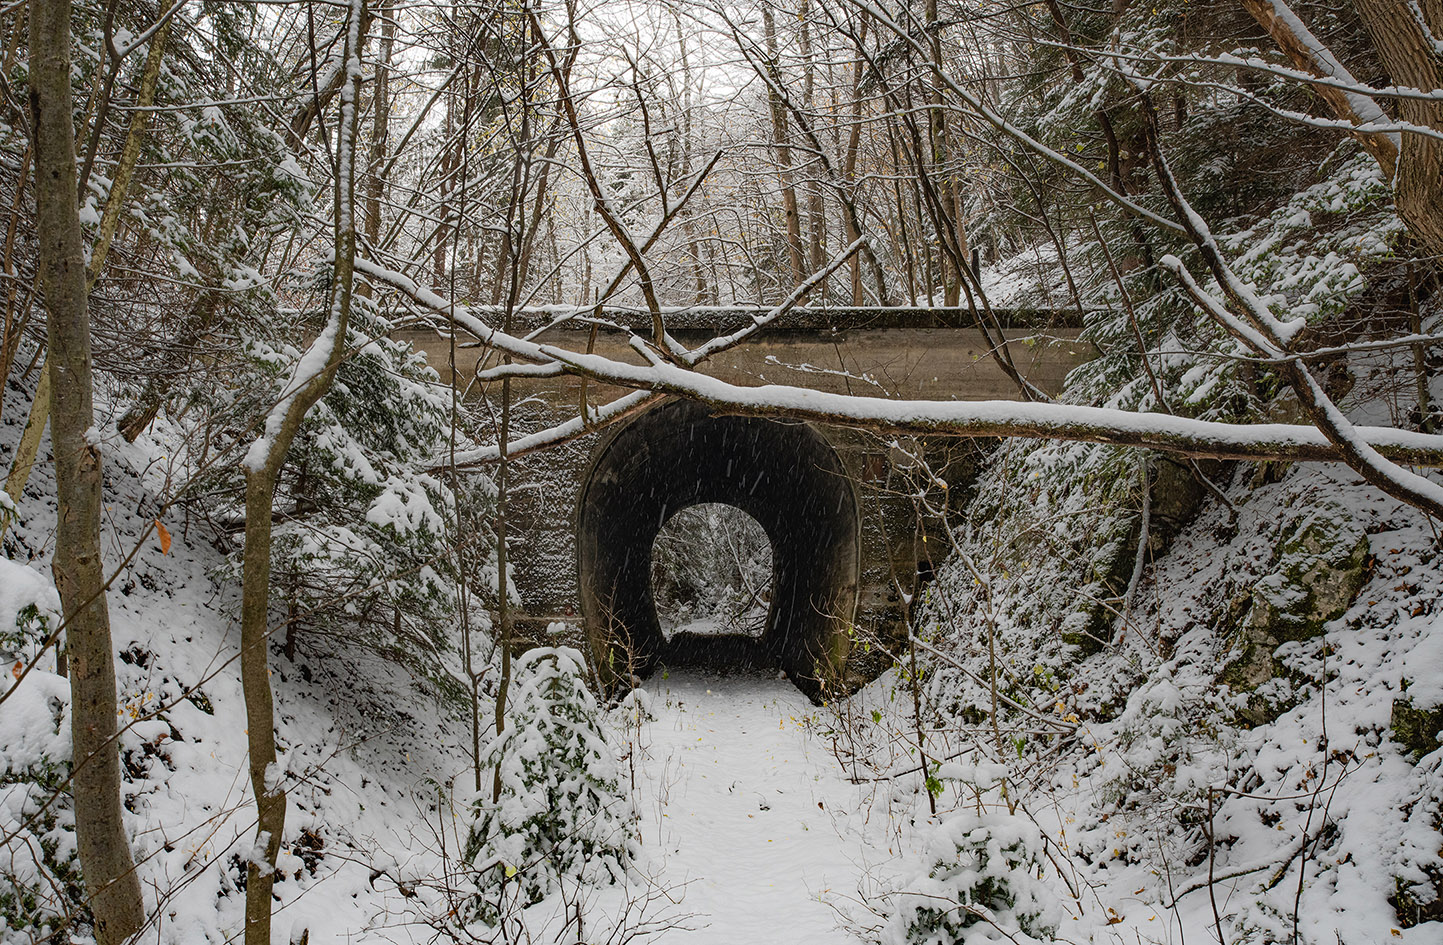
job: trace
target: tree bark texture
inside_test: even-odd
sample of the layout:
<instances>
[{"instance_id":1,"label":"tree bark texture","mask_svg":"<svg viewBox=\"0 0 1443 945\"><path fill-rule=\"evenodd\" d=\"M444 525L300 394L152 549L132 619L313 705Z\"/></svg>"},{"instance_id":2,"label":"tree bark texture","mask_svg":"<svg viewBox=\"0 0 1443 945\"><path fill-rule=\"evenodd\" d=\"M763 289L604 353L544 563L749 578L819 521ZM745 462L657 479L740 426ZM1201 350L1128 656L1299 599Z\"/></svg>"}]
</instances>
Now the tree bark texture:
<instances>
[{"instance_id":1,"label":"tree bark texture","mask_svg":"<svg viewBox=\"0 0 1443 945\"><path fill-rule=\"evenodd\" d=\"M52 440L57 484L58 520L52 569L63 606L70 666L74 806L79 859L100 945L121 942L139 930L145 919L144 905L123 821L118 748L116 680L100 547L101 465L95 433L88 305L77 198L76 161L70 77L70 0L49 0L32 6L30 21L30 95L34 135L39 263L47 310L50 383L53 401Z\"/></svg>"},{"instance_id":2,"label":"tree bark texture","mask_svg":"<svg viewBox=\"0 0 1443 945\"><path fill-rule=\"evenodd\" d=\"M271 515L279 464L246 474L246 530L244 547L241 628L241 666L243 697L246 707L250 776L257 807L257 856L253 855L247 871L245 945L271 945L271 899L274 882L274 868L283 835L287 799L276 775L277 754L274 730L273 693L269 678L268 648L269 628L268 616L272 534ZM285 442L276 444L287 448L300 419L284 434Z\"/></svg>"}]
</instances>

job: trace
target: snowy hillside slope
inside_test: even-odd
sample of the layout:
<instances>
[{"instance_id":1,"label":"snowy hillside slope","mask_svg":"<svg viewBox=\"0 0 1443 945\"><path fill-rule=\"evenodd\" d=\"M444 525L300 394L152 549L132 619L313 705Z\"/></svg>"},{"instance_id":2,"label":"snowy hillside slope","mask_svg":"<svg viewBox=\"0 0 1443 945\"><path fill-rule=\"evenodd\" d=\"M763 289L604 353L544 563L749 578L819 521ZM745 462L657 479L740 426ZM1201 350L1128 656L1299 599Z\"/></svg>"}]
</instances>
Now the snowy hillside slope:
<instances>
[{"instance_id":1,"label":"snowy hillside slope","mask_svg":"<svg viewBox=\"0 0 1443 945\"><path fill-rule=\"evenodd\" d=\"M1379 493L1341 464L1199 464L1104 447L1013 442L996 451L956 529L951 553L920 609L916 632L942 655L924 654L925 723L943 733L933 751L1008 765L1008 801L1040 824L1049 840L1052 882L1070 914L1057 933L1068 941L1437 942L1443 926L1443 667L1442 542L1436 521ZM1321 331L1364 333L1387 300L1317 244L1311 237L1248 272L1284 302L1299 292L1329 300ZM1171 335L1159 342L1157 382L1176 410L1227 409L1250 397L1257 413L1296 417L1297 402L1237 370L1231 359L1202 357ZM1329 380L1354 422L1415 423L1412 362L1376 353L1339 360ZM1149 386L1134 379L1120 391L1098 365L1070 379L1070 397L1151 402ZM1374 247L1397 225L1385 207L1364 227L1352 218L1341 233ZM1352 192L1329 181L1296 198L1308 205ZM1007 807L994 785L977 793L984 807ZM1298 239L1280 213L1271 223L1277 239ZM1027 281L1017 265L1007 264L993 281ZM1422 313L1431 331L1437 306Z\"/></svg>"},{"instance_id":2,"label":"snowy hillside slope","mask_svg":"<svg viewBox=\"0 0 1443 945\"><path fill-rule=\"evenodd\" d=\"M919 796L910 781L874 781L837 760L837 722L783 679L742 676L725 678L663 673L608 718L609 737L636 805L643 864L631 886L592 890L583 897L588 941L620 941L629 935L675 942L763 940L771 932L797 942L848 942L846 906L901 856ZM206 525L158 502L176 446L162 421L133 447L106 437L106 563L120 569L109 596L121 697L127 822L154 921L139 940L189 945L233 941L243 925L243 878L256 822L246 766L245 719L238 680L236 594ZM473 890L462 859L473 787L466 711L397 664L331 636L302 635L294 663L272 646L278 728L291 803L277 886L276 940L318 943L429 942L487 932L460 927L456 909ZM50 791L62 783L69 749L68 687L51 658L41 660L0 709L0 830L19 834L0 856L0 944L30 943L55 931L86 942L89 930L66 919L81 903L67 797ZM52 612L57 607L47 569L55 513L47 440L5 542L1 622L33 599ZM535 941L572 941L570 903L554 896L523 917ZM0 462L8 462L20 419L6 417ZM18 880L41 892L22 903L4 898ZM158 517L171 536L167 552L152 527ZM48 802L56 817L34 816Z\"/></svg>"},{"instance_id":3,"label":"snowy hillside slope","mask_svg":"<svg viewBox=\"0 0 1443 945\"><path fill-rule=\"evenodd\" d=\"M1443 622L1443 553L1436 524L1368 487L1345 467L1303 466L1256 479L1251 468L1234 469L1224 491L1234 510L1210 501L1145 568L1131 608L1104 639L1066 641L1036 598L1045 587L1059 599L1089 592L1058 566L998 549L992 535L967 532L930 590L916 631L935 654L921 648L920 717L915 713L905 661L840 710L873 775L896 778L900 797L910 788L905 846L942 852L939 861L912 855L875 872L851 915L867 937L892 944L951 941L962 924L980 941L1122 942L1437 943L1443 890ZM1021 900L1056 920L1038 939L1027 937ZM914 747L922 743L938 813L929 814ZM1309 624L1303 618L1315 604L1336 613Z\"/></svg>"},{"instance_id":4,"label":"snowy hillside slope","mask_svg":"<svg viewBox=\"0 0 1443 945\"><path fill-rule=\"evenodd\" d=\"M156 494L142 482L162 485L166 440L148 435L131 448L109 437L102 447L106 469L106 515L103 539L108 568L121 567L109 593L122 713L126 803L136 856L155 919L142 940L182 943L227 942L242 927L244 863L253 840L254 816L246 767L245 720L238 676L235 590L212 581L224 558L207 541L207 527L176 510L158 511ZM391 662L338 640L303 638L296 662L274 661L278 726L291 805L278 885L277 931L287 939L309 928L311 943L356 941L367 930L386 941L391 926L404 926L440 907L423 901L409 884L438 875L437 788L468 767L460 713ZM31 816L49 792L24 782L25 770L43 761L54 766L69 751L68 689L50 660L29 676L0 710L0 828L8 832ZM4 545L7 568L25 567L46 585L55 511L47 439ZM0 942L30 942L37 929L7 907ZM73 870L73 835L36 823L28 831L61 842L60 862ZM21 418L7 411L0 458L7 467ZM37 905L30 919L53 928L52 903ZM150 527L158 516L172 536L168 554ZM35 724L43 719L55 736L36 748ZM24 874L30 864L12 861L0 866ZM58 828L69 822L60 800ZM71 887L63 906L75 905Z\"/></svg>"},{"instance_id":5,"label":"snowy hillside slope","mask_svg":"<svg viewBox=\"0 0 1443 945\"><path fill-rule=\"evenodd\" d=\"M1426 902L1443 873L1439 827L1443 750L1415 759L1390 729L1394 706L1408 684L1435 676L1443 626L1436 609L1441 584L1436 533L1415 511L1383 498L1337 467L1311 467L1254 490L1240 480L1228 493L1239 513L1233 525L1220 504L1205 510L1147 577L1131 627L1112 651L1086 660L1070 674L1056 704L1083 719L1075 747L1040 789L1051 812L1047 820L1083 880L1107 888L1104 904L1141 926L1137 914L1153 912L1203 938L1219 926L1231 941L1291 941L1295 918L1302 942L1436 941L1438 922L1410 925L1406 900ZM1367 542L1366 578L1351 607L1310 634L1279 644L1269 678L1256 686L1230 672L1246 659L1244 632L1227 626L1226 615L1267 583L1272 549L1292 531L1343 510ZM1091 690L1113 695L1118 678L1132 681L1120 706L1108 707ZM1178 902L1171 916L1160 906Z\"/></svg>"}]
</instances>

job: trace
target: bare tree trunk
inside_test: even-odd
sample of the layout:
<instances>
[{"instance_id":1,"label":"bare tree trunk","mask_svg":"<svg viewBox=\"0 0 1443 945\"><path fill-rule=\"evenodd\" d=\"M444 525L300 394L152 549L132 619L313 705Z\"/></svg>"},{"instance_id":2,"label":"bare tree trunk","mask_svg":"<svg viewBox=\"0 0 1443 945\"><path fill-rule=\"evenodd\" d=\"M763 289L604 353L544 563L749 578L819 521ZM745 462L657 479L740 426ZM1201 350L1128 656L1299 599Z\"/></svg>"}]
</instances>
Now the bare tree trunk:
<instances>
[{"instance_id":1,"label":"bare tree trunk","mask_svg":"<svg viewBox=\"0 0 1443 945\"><path fill-rule=\"evenodd\" d=\"M805 275L805 259L800 230L800 218L793 177L791 149L788 143L786 111L776 88L769 88L768 98L774 136L774 145L780 170L780 178L792 280L790 289L801 283ZM763 3L762 13L767 54L773 68L780 74L780 66L774 19L770 6Z\"/></svg>"},{"instance_id":2,"label":"bare tree trunk","mask_svg":"<svg viewBox=\"0 0 1443 945\"><path fill-rule=\"evenodd\" d=\"M682 100L681 106L682 138L683 145L681 154L683 178L689 178L692 172L691 157L696 148L692 119L693 101L693 82L690 69L686 30L683 26L680 11L673 10L673 19L677 29L677 41L681 68ZM695 221L689 212L681 221L687 244L694 288L693 302L699 305L704 304L708 296L708 284L702 262L702 249ZM583 292L583 301L588 296Z\"/></svg>"},{"instance_id":3,"label":"bare tree trunk","mask_svg":"<svg viewBox=\"0 0 1443 945\"><path fill-rule=\"evenodd\" d=\"M557 132L558 128L554 126L549 130L546 150L540 164L529 227L523 240L518 266L518 283L523 289L529 277L536 235L543 219L551 226L551 216L546 213L546 199L549 194L549 179L552 165L562 139ZM554 241L554 229L552 235Z\"/></svg>"},{"instance_id":4,"label":"bare tree trunk","mask_svg":"<svg viewBox=\"0 0 1443 945\"><path fill-rule=\"evenodd\" d=\"M12 500L19 501L37 457L39 446L50 415L51 395L50 361L47 351L27 420L18 443L6 483L5 490Z\"/></svg>"},{"instance_id":5,"label":"bare tree trunk","mask_svg":"<svg viewBox=\"0 0 1443 945\"><path fill-rule=\"evenodd\" d=\"M853 62L852 83L851 122L843 162L842 175L845 187L854 187L860 146L862 109L862 98L861 85L864 72L864 59L860 56ZM848 261L852 305L861 306L864 301L860 255L856 254ZM848 246L860 236L851 216L843 214ZM859 45L864 44L870 20L863 18L858 39ZM915 290L911 289L908 298L915 301Z\"/></svg>"},{"instance_id":6,"label":"bare tree trunk","mask_svg":"<svg viewBox=\"0 0 1443 945\"><path fill-rule=\"evenodd\" d=\"M826 265L826 231L825 210L821 182L814 174L807 183L807 239L809 272L816 272ZM816 65L813 57L810 24L810 0L803 0L797 16L800 22L800 50L803 60L804 75L803 88L803 107L810 114L814 114ZM821 288L824 297L826 290L825 283Z\"/></svg>"},{"instance_id":7,"label":"bare tree trunk","mask_svg":"<svg viewBox=\"0 0 1443 945\"><path fill-rule=\"evenodd\" d=\"M141 143L149 123L149 109L153 104L170 23L167 19L152 37L131 121L118 165L114 174L87 273L88 282L92 285L98 278L117 230L121 214L139 158ZM160 0L159 16L165 18L170 9L172 0Z\"/></svg>"},{"instance_id":8,"label":"bare tree trunk","mask_svg":"<svg viewBox=\"0 0 1443 945\"><path fill-rule=\"evenodd\" d=\"M453 140L455 94L447 94L443 138L446 143L440 164L440 202L437 214L439 222L435 236L435 245L433 251L433 278L436 285L444 285L446 277L446 247L451 227L450 220L451 210L450 195L453 185L452 177L458 158L457 146ZM463 85L463 94L469 92L469 70Z\"/></svg>"},{"instance_id":9,"label":"bare tree trunk","mask_svg":"<svg viewBox=\"0 0 1443 945\"><path fill-rule=\"evenodd\" d=\"M497 599L497 645L500 650L500 668L494 712L495 733L499 736L504 732L509 691L512 680L512 616L509 609L508 554L507 536L510 472L507 450L510 434L511 404L511 378L506 376L502 381L501 412L497 441L500 452L496 481L497 495L495 526L498 582ZM503 785L501 766L499 762L493 772L492 802L499 799ZM509 355L502 360L509 364L511 359Z\"/></svg>"},{"instance_id":10,"label":"bare tree trunk","mask_svg":"<svg viewBox=\"0 0 1443 945\"><path fill-rule=\"evenodd\" d=\"M35 157L39 261L46 302L54 411L52 435L59 509L52 571L63 603L70 663L74 806L79 857L100 944L119 943L139 930L145 919L144 903L124 827L116 730L117 692L99 535L103 477L95 438L88 307L78 208L70 75L70 0L49 0L32 6L30 25L30 81Z\"/></svg>"},{"instance_id":11,"label":"bare tree trunk","mask_svg":"<svg viewBox=\"0 0 1443 945\"><path fill-rule=\"evenodd\" d=\"M12 204L7 224L3 260L0 270L8 282L3 326L0 330L0 379L8 378L18 347L23 328L27 324L35 287L32 281L22 309L17 317L17 303L21 283L14 264L16 234L22 210L23 196L33 156L33 149L27 147L14 187ZM2 416L6 385L0 382L0 414ZM19 32L22 27L17 25L14 32Z\"/></svg>"},{"instance_id":12,"label":"bare tree trunk","mask_svg":"<svg viewBox=\"0 0 1443 945\"><path fill-rule=\"evenodd\" d=\"M944 70L940 28L938 24L937 0L926 0L925 12L930 51L934 67L931 84L929 120L930 162L933 167L942 212L949 220L958 247L955 259L945 252L941 254L940 267L943 284L944 306L954 307L960 304L961 269L968 255L967 237L960 216L960 208L951 161L949 136L942 78Z\"/></svg>"},{"instance_id":13,"label":"bare tree trunk","mask_svg":"<svg viewBox=\"0 0 1443 945\"><path fill-rule=\"evenodd\" d=\"M253 855L247 874L245 945L270 945L271 906L274 866L282 838L286 811L286 796L277 781L273 702L268 663L268 619L271 566L271 514L279 463L267 464L262 469L245 473L246 521L243 557L241 655L242 686L246 712L250 775L257 806L257 844L261 849L261 865ZM281 446L288 447L299 421L293 425Z\"/></svg>"},{"instance_id":14,"label":"bare tree trunk","mask_svg":"<svg viewBox=\"0 0 1443 945\"><path fill-rule=\"evenodd\" d=\"M395 25L392 7L384 4L378 14L382 21L374 90L372 96L373 122L368 172L366 180L366 213L364 231L366 242L373 247L380 241L381 203L385 193L385 170L389 133L389 114L391 106L389 76L394 45ZM372 291L369 283L365 283L356 292L369 299Z\"/></svg>"},{"instance_id":15,"label":"bare tree trunk","mask_svg":"<svg viewBox=\"0 0 1443 945\"><path fill-rule=\"evenodd\" d=\"M245 945L271 945L271 912L276 858L280 848L286 815L286 796L277 754L268 655L272 517L275 488L290 446L308 410L329 390L340 364L353 297L355 256L357 240L354 189L356 139L359 122L360 50L365 0L353 0L347 24L344 73L351 78L340 89L341 112L337 132L336 160L334 277L328 323L297 366L297 373L319 353L322 369L308 377L297 374L266 420L263 434L253 443L243 462L246 485L246 516L243 561L241 631L241 676L246 709L250 780L258 808L256 844L262 855L252 858L247 871Z\"/></svg>"},{"instance_id":16,"label":"bare tree trunk","mask_svg":"<svg viewBox=\"0 0 1443 945\"><path fill-rule=\"evenodd\" d=\"M105 53L104 59L98 59L85 112L85 120L80 127L89 127L88 140L80 161L78 191L83 192L87 190L100 140L107 123L113 97L115 81L123 64L115 44L114 19L119 0L108 0L103 18L101 46Z\"/></svg>"},{"instance_id":17,"label":"bare tree trunk","mask_svg":"<svg viewBox=\"0 0 1443 945\"><path fill-rule=\"evenodd\" d=\"M3 54L0 58L0 72L9 75L19 50L21 36L27 32L26 20L28 4L20 4L14 13L14 18L8 33Z\"/></svg>"}]
</instances>

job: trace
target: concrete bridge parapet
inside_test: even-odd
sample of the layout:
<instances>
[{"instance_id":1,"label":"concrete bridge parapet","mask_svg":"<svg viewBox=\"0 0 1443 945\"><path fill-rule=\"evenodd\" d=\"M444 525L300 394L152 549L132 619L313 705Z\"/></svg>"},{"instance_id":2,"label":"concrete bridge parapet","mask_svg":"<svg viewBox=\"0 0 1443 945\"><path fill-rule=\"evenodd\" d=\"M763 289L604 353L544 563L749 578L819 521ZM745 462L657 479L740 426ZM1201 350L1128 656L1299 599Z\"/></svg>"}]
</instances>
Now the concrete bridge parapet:
<instances>
[{"instance_id":1,"label":"concrete bridge parapet","mask_svg":"<svg viewBox=\"0 0 1443 945\"><path fill-rule=\"evenodd\" d=\"M717 501L738 506L761 522L773 545L773 601L760 651L815 699L836 685L849 689L890 665L888 653L904 642L909 604L940 558L946 541L937 516L914 503L921 459L945 481L954 507L966 494L981 454L974 442L947 438L889 440L848 428L713 415L697 405L671 399L635 418L563 446L514 460L510 529L514 580L522 601L517 634L541 640L559 621L590 640L599 658L620 667L606 640L619 640L642 675L667 656L649 589L651 542L667 517L689 504ZM989 357L976 332L942 327L776 331L701 366L704 373L738 384L783 383L837 392L910 399L1015 399L1017 389ZM1066 373L1093 353L1070 329L1045 335L1012 329L1007 347L1028 381L1049 392L1059 391ZM577 378L512 382L520 429L545 427L574 416L581 393ZM449 344L432 332L409 335L446 380ZM603 336L594 342L595 352L631 362L637 358L621 337ZM485 348L459 347L458 383L472 379ZM586 393L589 404L604 403L625 392L592 383ZM584 351L590 338L569 330L550 340Z\"/></svg>"}]
</instances>

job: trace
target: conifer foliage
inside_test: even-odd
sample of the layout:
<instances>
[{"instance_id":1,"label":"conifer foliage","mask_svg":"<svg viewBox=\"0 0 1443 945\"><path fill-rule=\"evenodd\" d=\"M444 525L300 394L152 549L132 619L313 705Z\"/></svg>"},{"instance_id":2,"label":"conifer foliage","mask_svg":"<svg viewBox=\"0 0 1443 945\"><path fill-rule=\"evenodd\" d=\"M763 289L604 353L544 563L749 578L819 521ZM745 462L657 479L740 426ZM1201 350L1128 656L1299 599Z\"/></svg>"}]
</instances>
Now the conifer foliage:
<instances>
[{"instance_id":1,"label":"conifer foliage","mask_svg":"<svg viewBox=\"0 0 1443 945\"><path fill-rule=\"evenodd\" d=\"M978 814L963 813L952 816L936 830L929 845L930 863L925 875L914 878L892 904L894 910L880 940L886 945L976 945L980 943L1053 941L1061 913L1056 898L1038 877L1043 859L1043 841L1037 826L1025 817L1003 811Z\"/></svg>"},{"instance_id":2,"label":"conifer foliage","mask_svg":"<svg viewBox=\"0 0 1443 945\"><path fill-rule=\"evenodd\" d=\"M485 750L481 765L498 771L499 790L493 800L484 796L472 806L477 818L468 838L465 860L473 867L477 891L467 907L471 917L492 923L512 904L531 905L562 889L564 884L605 885L624 881L641 852L634 832L635 811L621 783L615 758L605 738L602 711L586 685L582 654L568 647L530 649L517 661L513 707L505 728Z\"/></svg>"}]
</instances>

